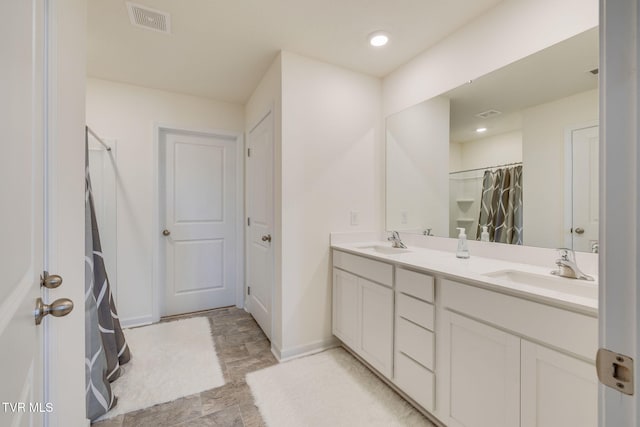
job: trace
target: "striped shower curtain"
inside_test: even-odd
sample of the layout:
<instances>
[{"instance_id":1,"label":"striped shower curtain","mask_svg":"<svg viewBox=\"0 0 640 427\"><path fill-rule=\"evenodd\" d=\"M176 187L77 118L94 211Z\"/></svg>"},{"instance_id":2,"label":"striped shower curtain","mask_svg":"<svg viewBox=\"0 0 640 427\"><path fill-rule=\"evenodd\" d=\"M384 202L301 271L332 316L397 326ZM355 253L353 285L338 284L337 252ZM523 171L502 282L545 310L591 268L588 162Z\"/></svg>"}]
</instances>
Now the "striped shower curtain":
<instances>
[{"instance_id":1,"label":"striped shower curtain","mask_svg":"<svg viewBox=\"0 0 640 427\"><path fill-rule=\"evenodd\" d=\"M484 171L479 219L476 239L480 240L483 225L487 227L491 241L505 243L523 245L522 206L522 166Z\"/></svg>"},{"instance_id":2,"label":"striped shower curtain","mask_svg":"<svg viewBox=\"0 0 640 427\"><path fill-rule=\"evenodd\" d=\"M130 353L121 328L111 291L103 259L92 194L88 160L88 141L86 141L85 206L85 354L86 398L87 418L94 420L105 413L116 404L116 399L111 390L110 382L115 380L120 374L120 365L129 361Z\"/></svg>"}]
</instances>

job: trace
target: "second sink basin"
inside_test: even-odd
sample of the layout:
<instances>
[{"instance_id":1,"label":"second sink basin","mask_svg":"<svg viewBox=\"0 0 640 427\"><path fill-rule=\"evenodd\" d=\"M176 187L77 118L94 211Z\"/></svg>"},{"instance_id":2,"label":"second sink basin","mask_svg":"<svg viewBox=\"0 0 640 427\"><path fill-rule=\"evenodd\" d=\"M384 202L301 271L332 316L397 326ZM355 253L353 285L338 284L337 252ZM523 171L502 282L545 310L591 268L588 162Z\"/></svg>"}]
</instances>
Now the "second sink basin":
<instances>
[{"instance_id":1,"label":"second sink basin","mask_svg":"<svg viewBox=\"0 0 640 427\"><path fill-rule=\"evenodd\" d=\"M549 275L549 276L515 270L502 270L484 274L486 276L515 283L522 284L583 297L597 299L598 297L598 286L596 283L575 279L562 278Z\"/></svg>"},{"instance_id":2,"label":"second sink basin","mask_svg":"<svg viewBox=\"0 0 640 427\"><path fill-rule=\"evenodd\" d=\"M391 246L379 245L372 245L368 246L359 247L358 249L371 251L374 252L386 255L398 254L412 252L408 249L404 248L395 248Z\"/></svg>"}]
</instances>

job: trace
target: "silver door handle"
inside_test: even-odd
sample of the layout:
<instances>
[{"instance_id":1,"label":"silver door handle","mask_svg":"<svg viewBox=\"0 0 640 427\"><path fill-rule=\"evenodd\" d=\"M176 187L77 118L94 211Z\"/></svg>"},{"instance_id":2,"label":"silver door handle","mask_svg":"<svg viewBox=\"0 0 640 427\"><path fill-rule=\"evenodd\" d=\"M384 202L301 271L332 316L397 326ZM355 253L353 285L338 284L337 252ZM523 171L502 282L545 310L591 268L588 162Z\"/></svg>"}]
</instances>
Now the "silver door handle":
<instances>
[{"instance_id":1,"label":"silver door handle","mask_svg":"<svg viewBox=\"0 0 640 427\"><path fill-rule=\"evenodd\" d=\"M579 227L575 229L575 233L580 235L584 233L586 231L583 228Z\"/></svg>"},{"instance_id":2,"label":"silver door handle","mask_svg":"<svg viewBox=\"0 0 640 427\"><path fill-rule=\"evenodd\" d=\"M168 236L172 233L167 229L165 229L164 231L163 229L163 233L162 231L163 236Z\"/></svg>"},{"instance_id":3,"label":"silver door handle","mask_svg":"<svg viewBox=\"0 0 640 427\"><path fill-rule=\"evenodd\" d=\"M70 299L66 298L61 298L56 300L50 304L45 304L41 298L36 299L36 308L34 313L35 319L35 324L39 325L44 317L49 314L55 317L61 317L65 316L70 313L73 309L74 305Z\"/></svg>"},{"instance_id":4,"label":"silver door handle","mask_svg":"<svg viewBox=\"0 0 640 427\"><path fill-rule=\"evenodd\" d=\"M62 284L63 280L60 275L50 275L48 272L44 271L42 276L41 277L41 286L45 287L49 289L53 289L57 288Z\"/></svg>"},{"instance_id":5,"label":"silver door handle","mask_svg":"<svg viewBox=\"0 0 640 427\"><path fill-rule=\"evenodd\" d=\"M272 239L270 234L266 234L268 235L263 235L261 239L264 242L271 242Z\"/></svg>"}]
</instances>

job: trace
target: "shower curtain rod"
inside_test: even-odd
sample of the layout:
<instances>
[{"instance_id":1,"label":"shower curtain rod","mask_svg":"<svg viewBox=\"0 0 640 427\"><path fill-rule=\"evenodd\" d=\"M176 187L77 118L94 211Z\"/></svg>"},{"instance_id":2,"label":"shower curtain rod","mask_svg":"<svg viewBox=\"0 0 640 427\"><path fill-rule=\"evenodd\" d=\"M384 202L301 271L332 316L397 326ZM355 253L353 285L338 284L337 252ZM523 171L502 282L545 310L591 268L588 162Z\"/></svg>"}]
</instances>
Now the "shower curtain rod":
<instances>
[{"instance_id":1,"label":"shower curtain rod","mask_svg":"<svg viewBox=\"0 0 640 427\"><path fill-rule=\"evenodd\" d=\"M518 165L522 165L522 162L515 162L513 163L509 163L505 164L486 167L481 168L477 168L465 170L451 172L448 174L455 174L459 173L475 171L492 169L510 166Z\"/></svg>"},{"instance_id":2,"label":"shower curtain rod","mask_svg":"<svg viewBox=\"0 0 640 427\"><path fill-rule=\"evenodd\" d=\"M102 140L89 126L86 126L86 130L102 145L105 147L106 151L111 151L111 147Z\"/></svg>"}]
</instances>

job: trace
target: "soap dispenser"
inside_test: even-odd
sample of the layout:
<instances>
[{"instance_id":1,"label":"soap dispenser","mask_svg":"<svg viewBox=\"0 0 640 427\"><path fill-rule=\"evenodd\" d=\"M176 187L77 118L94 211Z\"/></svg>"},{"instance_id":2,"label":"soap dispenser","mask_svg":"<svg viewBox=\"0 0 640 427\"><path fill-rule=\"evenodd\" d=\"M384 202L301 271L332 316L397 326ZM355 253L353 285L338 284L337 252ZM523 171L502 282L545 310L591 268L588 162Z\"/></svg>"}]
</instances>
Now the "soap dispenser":
<instances>
[{"instance_id":1,"label":"soap dispenser","mask_svg":"<svg viewBox=\"0 0 640 427\"><path fill-rule=\"evenodd\" d=\"M490 241L489 236L488 229L487 231L487 226L482 226L481 238L480 240L484 242L488 242Z\"/></svg>"},{"instance_id":2,"label":"soap dispenser","mask_svg":"<svg viewBox=\"0 0 640 427\"><path fill-rule=\"evenodd\" d=\"M461 227L458 227L459 232L458 241L458 245L456 253L457 258L465 259L470 257L465 229Z\"/></svg>"}]
</instances>

